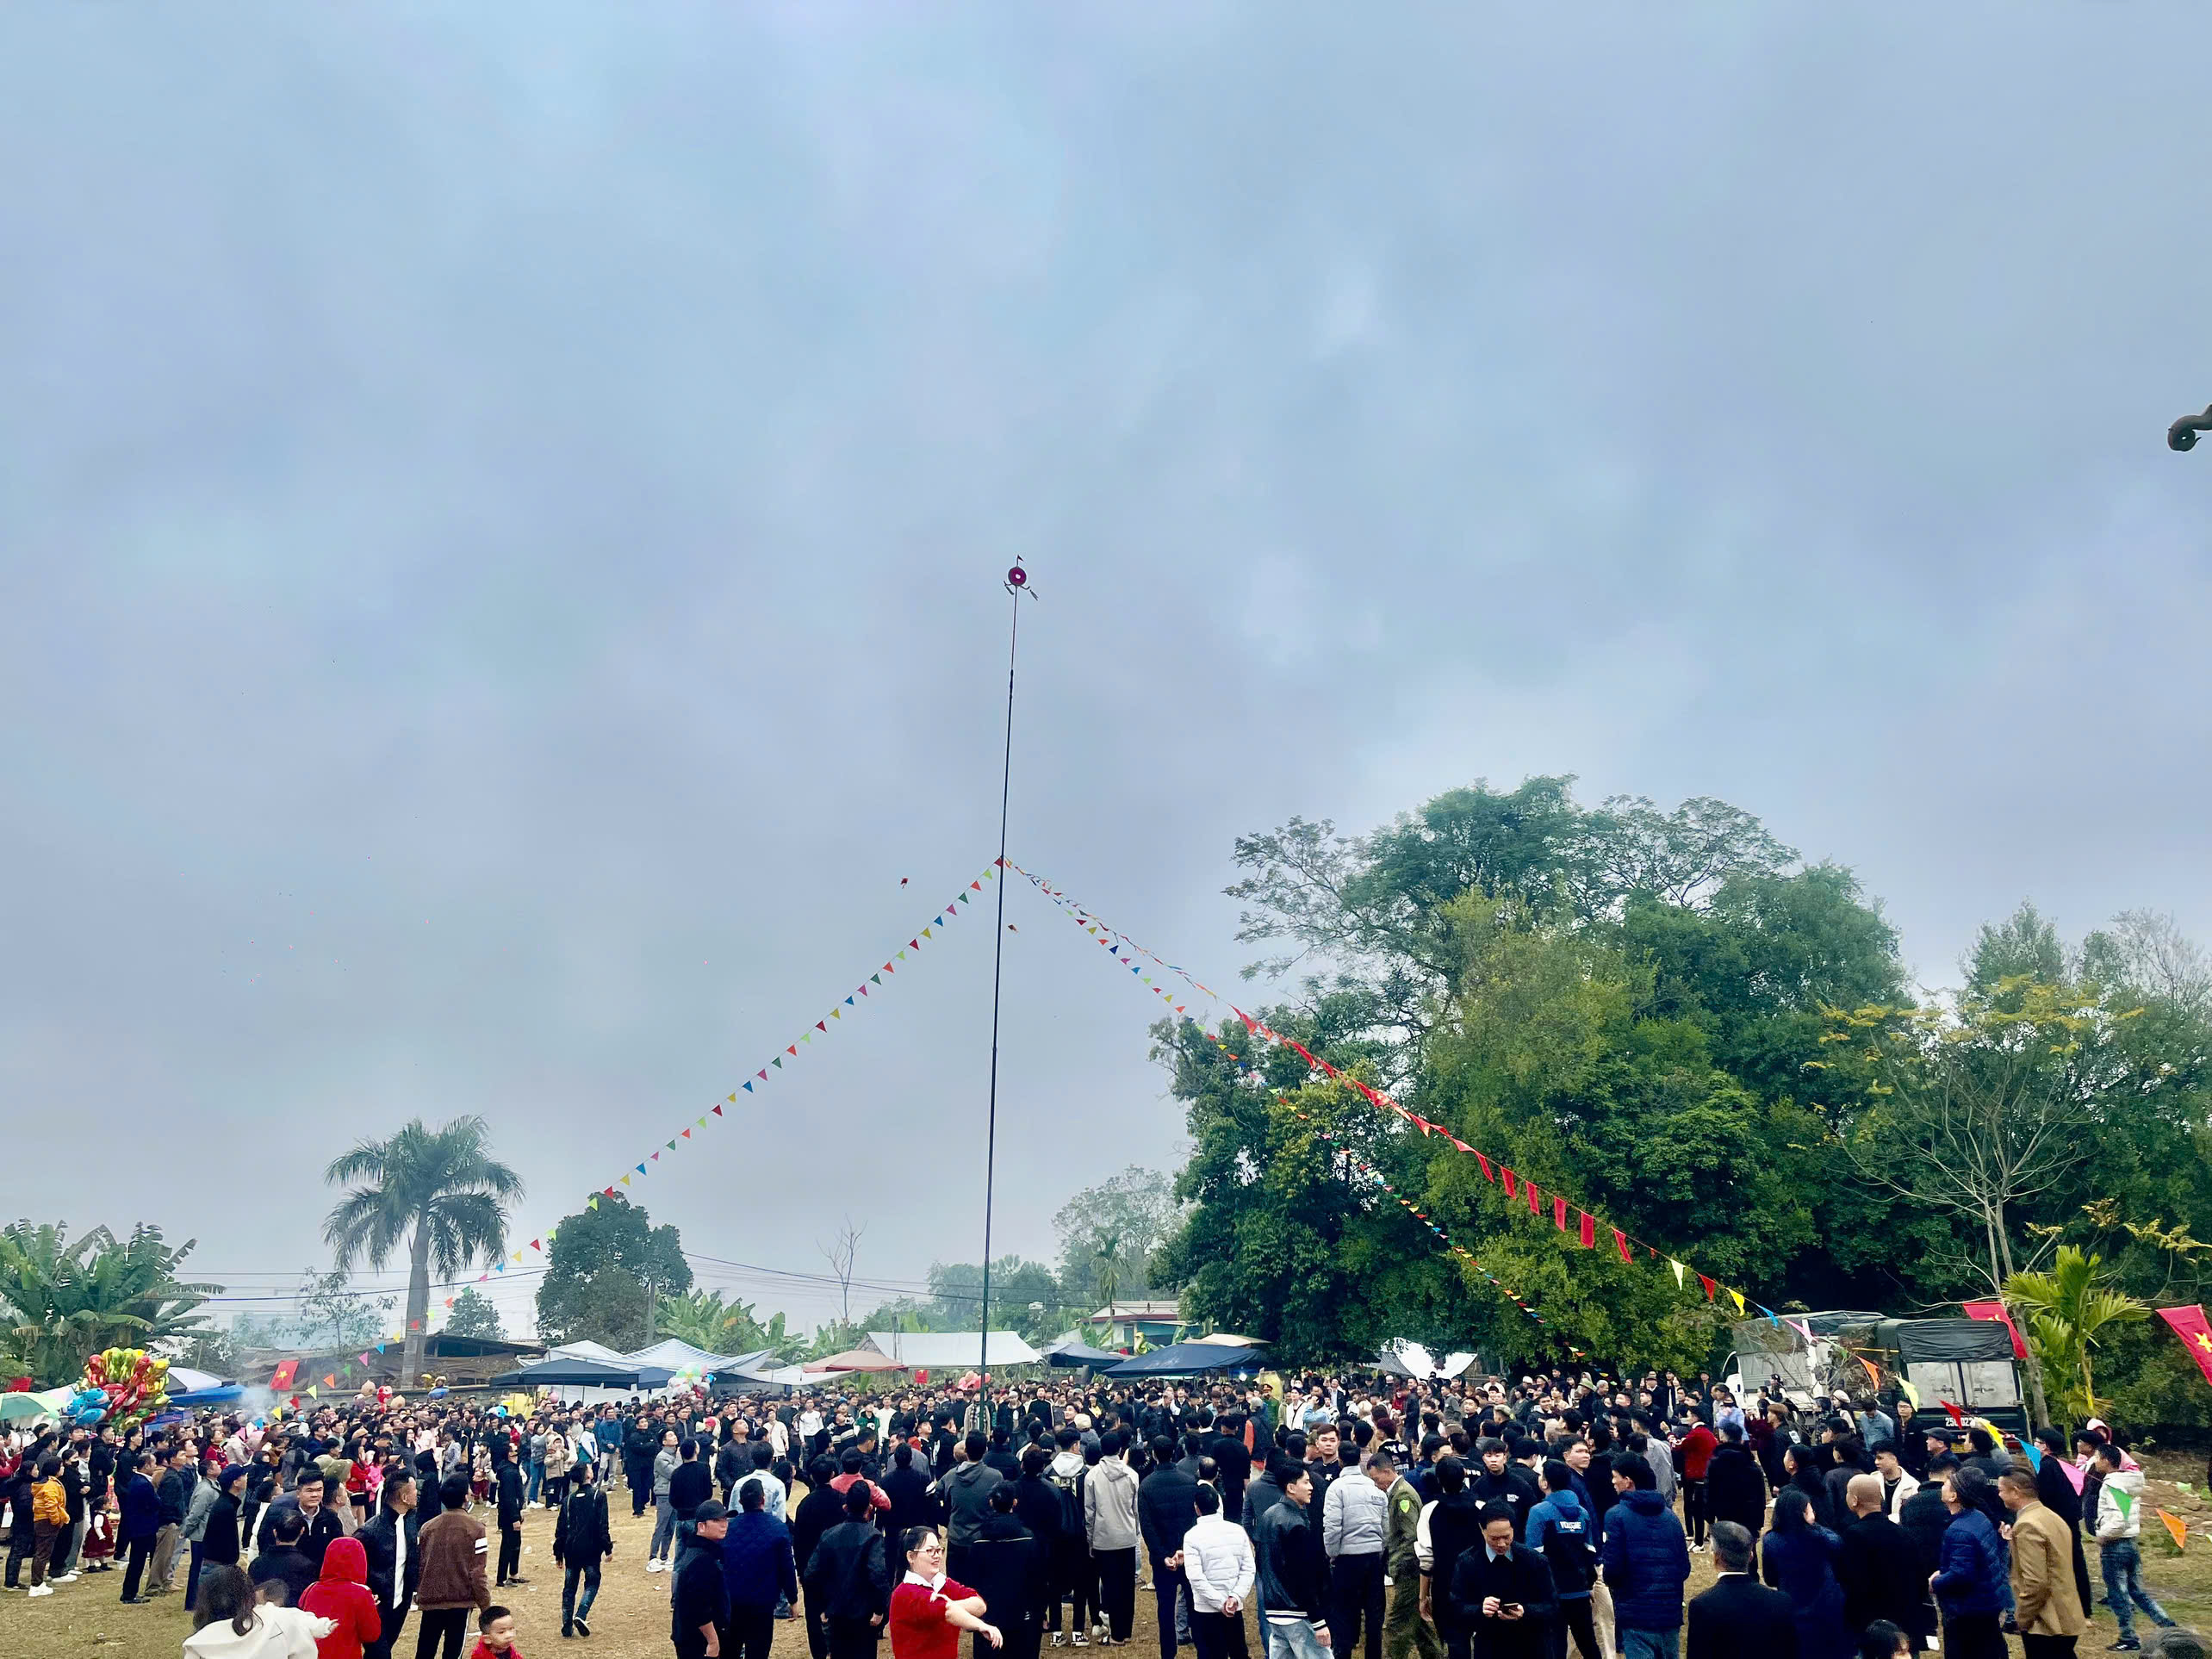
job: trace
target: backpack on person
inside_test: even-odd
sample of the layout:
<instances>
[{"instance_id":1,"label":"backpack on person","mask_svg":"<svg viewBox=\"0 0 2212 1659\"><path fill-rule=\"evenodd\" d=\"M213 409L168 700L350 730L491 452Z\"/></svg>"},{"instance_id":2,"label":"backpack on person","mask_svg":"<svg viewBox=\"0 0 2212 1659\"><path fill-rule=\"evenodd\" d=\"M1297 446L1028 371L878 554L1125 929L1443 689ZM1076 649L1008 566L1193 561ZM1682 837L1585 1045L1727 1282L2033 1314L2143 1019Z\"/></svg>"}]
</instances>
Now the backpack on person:
<instances>
[{"instance_id":1,"label":"backpack on person","mask_svg":"<svg viewBox=\"0 0 2212 1659\"><path fill-rule=\"evenodd\" d=\"M1087 1532L1083 1504L1083 1479L1087 1470L1078 1470L1071 1475L1063 1475L1048 1469L1047 1478L1055 1489L1059 1500L1060 1536L1064 1538L1084 1539Z\"/></svg>"},{"instance_id":2,"label":"backpack on person","mask_svg":"<svg viewBox=\"0 0 2212 1659\"><path fill-rule=\"evenodd\" d=\"M1583 1508L1569 1519L1553 1513L1540 1550L1550 1569L1556 1594L1565 1595L1588 1594L1594 1581L1596 1556L1591 1544L1589 1512Z\"/></svg>"}]
</instances>

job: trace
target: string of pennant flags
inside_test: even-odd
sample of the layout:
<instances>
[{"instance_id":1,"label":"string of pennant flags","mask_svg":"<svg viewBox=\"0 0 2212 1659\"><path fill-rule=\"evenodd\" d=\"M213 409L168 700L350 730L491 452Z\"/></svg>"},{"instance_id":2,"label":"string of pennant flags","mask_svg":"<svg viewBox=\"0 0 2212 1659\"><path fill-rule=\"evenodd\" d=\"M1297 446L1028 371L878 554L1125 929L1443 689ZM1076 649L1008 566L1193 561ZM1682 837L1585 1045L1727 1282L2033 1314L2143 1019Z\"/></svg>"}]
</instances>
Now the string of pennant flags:
<instances>
[{"instance_id":1,"label":"string of pennant flags","mask_svg":"<svg viewBox=\"0 0 2212 1659\"><path fill-rule=\"evenodd\" d=\"M1559 1335L1561 1328L1485 1268L1473 1253L1390 1183L1384 1172L1370 1165L1323 1123L1277 1090L1270 1091L1277 1104L1311 1127L1317 1137L1331 1143L1351 1166L1369 1178L1412 1217L1438 1238L1447 1252L1463 1261L1482 1278L1533 1321ZM1182 970L1101 923L1096 917L1077 908L1019 866L1011 866L1095 937L1108 935L1099 941L1115 950L1128 948L1181 977L1210 999L1219 997ZM1256 1078L1260 1075L1249 1059L1235 1053L1201 1023L1195 1026L1202 1036L1247 1075ZM1127 957L1116 957L1141 983L1168 1001L1175 1014L1184 1014L1186 1006L1174 1003L1171 991L1156 984ZM1571 1356L1579 1359L1586 1356L1583 1349L1561 1336Z\"/></svg>"},{"instance_id":2,"label":"string of pennant flags","mask_svg":"<svg viewBox=\"0 0 2212 1659\"><path fill-rule=\"evenodd\" d=\"M825 1038L867 1005L873 995L887 988L885 981L929 945L998 873L995 865L985 867L911 935L905 947L895 947L879 966L873 970L828 1010L711 1107L587 1198L587 1208L595 1209L601 1197L616 1197L619 1190L648 1176L665 1155L703 1142L693 1136L725 1115L725 1109L741 1103L741 1097L761 1094L821 1036ZM519 1249L478 1279L480 1283L525 1260L526 1252ZM550 1229L541 1238L531 1240L527 1250L542 1252L556 1233Z\"/></svg>"},{"instance_id":3,"label":"string of pennant flags","mask_svg":"<svg viewBox=\"0 0 2212 1659\"><path fill-rule=\"evenodd\" d=\"M826 1038L888 988L886 982L931 943L999 873L995 864L985 867L910 935L906 946L896 948L851 991L725 1096L587 1199L587 1209L595 1209L602 1197L612 1197L649 1174L664 1155L705 1142L700 1134L746 1096L761 1096L809 1050L817 1036ZM557 1228L549 1228L475 1277L480 1284L522 1264L533 1252L544 1257L557 1235ZM342 1363L299 1392L308 1398L318 1398L320 1387L335 1388L370 1363L371 1351L363 1351L355 1362ZM384 1353L391 1343L404 1342L412 1332L431 1330L427 1318L392 1331L374 1346L373 1352ZM458 1296L444 1298L444 1309L450 1312ZM277 1391L291 1386L289 1377Z\"/></svg>"},{"instance_id":4,"label":"string of pennant flags","mask_svg":"<svg viewBox=\"0 0 2212 1659\"><path fill-rule=\"evenodd\" d=\"M1622 1263L1634 1264L1641 1258L1671 1271L1678 1289L1686 1291L1693 1276L1709 1304L1725 1296L1741 1318L1755 1310L1778 1328L1787 1325L1810 1345L1814 1336L1805 1320L1786 1317L1588 1209L1465 1141L1445 1127L1410 1110L1383 1091L1316 1057L1302 1043L1275 1030L1202 985L1191 972L1146 948L1041 877L1016 865L1010 865L1177 1015L1185 1015L1189 1001L1147 970L1146 965L1174 976L1196 992L1233 1014L1251 1036L1297 1054L1311 1073L1357 1093L1376 1109L1395 1115L1426 1136L1445 1140L1460 1153L1476 1159L1488 1184L1501 1191L1507 1207L1550 1224L1584 1249L1596 1250L1601 1227Z\"/></svg>"},{"instance_id":5,"label":"string of pennant flags","mask_svg":"<svg viewBox=\"0 0 2212 1659\"><path fill-rule=\"evenodd\" d=\"M1310 1126L1317 1137L1330 1143L1350 1165L1369 1178L1404 1210L1439 1240L1446 1252L1460 1259L1532 1320L1560 1336L1560 1328L1484 1267L1470 1250L1451 1237L1448 1231L1394 1186L1383 1171L1367 1163L1321 1121L1302 1109L1280 1090L1269 1090L1277 1104ZM1202 1027L1200 1035L1247 1075L1258 1078L1258 1071L1247 1058L1238 1054ZM1571 1356L1578 1359L1586 1357L1583 1350L1561 1335Z\"/></svg>"}]
</instances>

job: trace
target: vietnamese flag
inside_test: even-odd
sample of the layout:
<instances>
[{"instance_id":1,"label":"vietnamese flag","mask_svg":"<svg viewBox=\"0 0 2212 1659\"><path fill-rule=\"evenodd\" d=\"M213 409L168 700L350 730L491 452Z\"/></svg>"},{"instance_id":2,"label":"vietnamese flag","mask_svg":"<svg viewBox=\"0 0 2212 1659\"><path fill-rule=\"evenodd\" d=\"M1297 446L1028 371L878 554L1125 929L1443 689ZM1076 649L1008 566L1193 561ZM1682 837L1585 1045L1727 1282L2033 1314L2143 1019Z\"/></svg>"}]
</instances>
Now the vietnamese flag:
<instances>
[{"instance_id":1,"label":"vietnamese flag","mask_svg":"<svg viewBox=\"0 0 2212 1659\"><path fill-rule=\"evenodd\" d=\"M1962 1308L1967 1317L1974 1320L2004 1324L2010 1336L2016 1360L2026 1360L2029 1351L2002 1302L1995 1299L1962 1302ZM2200 1327L2203 1321L2201 1309L2198 1314Z\"/></svg>"},{"instance_id":2,"label":"vietnamese flag","mask_svg":"<svg viewBox=\"0 0 2212 1659\"><path fill-rule=\"evenodd\" d=\"M301 1362L295 1358L283 1361L276 1370L270 1385L272 1392L283 1392L290 1389L295 1378Z\"/></svg>"},{"instance_id":3,"label":"vietnamese flag","mask_svg":"<svg viewBox=\"0 0 2212 1659\"><path fill-rule=\"evenodd\" d=\"M2209 1382L2212 1382L2212 1327L2208 1327L2207 1317L2201 1304L2157 1309L2159 1314L2181 1338Z\"/></svg>"}]
</instances>

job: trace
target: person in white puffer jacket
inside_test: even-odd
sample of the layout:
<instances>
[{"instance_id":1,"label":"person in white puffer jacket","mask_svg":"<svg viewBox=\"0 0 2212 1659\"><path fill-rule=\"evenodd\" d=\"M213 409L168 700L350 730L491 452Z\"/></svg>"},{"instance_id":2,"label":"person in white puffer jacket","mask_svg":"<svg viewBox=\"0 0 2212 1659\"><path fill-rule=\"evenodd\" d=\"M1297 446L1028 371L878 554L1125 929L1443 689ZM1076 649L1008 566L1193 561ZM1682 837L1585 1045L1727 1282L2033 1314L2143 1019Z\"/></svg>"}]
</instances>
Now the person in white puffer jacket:
<instances>
[{"instance_id":1,"label":"person in white puffer jacket","mask_svg":"<svg viewBox=\"0 0 2212 1659\"><path fill-rule=\"evenodd\" d=\"M1195 1495L1198 1516L1170 1565L1182 1568L1189 1584L1191 1601L1191 1635L1200 1659L1244 1659L1246 1652L1243 1610L1256 1578L1256 1562L1250 1539L1243 1528L1221 1516L1220 1494L1213 1486L1202 1484Z\"/></svg>"},{"instance_id":2,"label":"person in white puffer jacket","mask_svg":"<svg viewBox=\"0 0 2212 1659\"><path fill-rule=\"evenodd\" d=\"M256 1593L247 1574L234 1566L218 1566L202 1574L194 1631L183 1641L183 1659L316 1659L320 1638L336 1631L336 1623L299 1609L272 1604L257 1604Z\"/></svg>"},{"instance_id":3,"label":"person in white puffer jacket","mask_svg":"<svg viewBox=\"0 0 2212 1659\"><path fill-rule=\"evenodd\" d=\"M2140 1534L2145 1477L2140 1467L2124 1467L2127 1454L2116 1445L2103 1443L2093 1454L2093 1463L2102 1479L2095 1519L2095 1534L2099 1548L2101 1574L2120 1629L2120 1650L2134 1647L2134 1615L2138 1607L2156 1625L2165 1629L2175 1623L2149 1593L2141 1578L2140 1548L2135 1541Z\"/></svg>"}]
</instances>

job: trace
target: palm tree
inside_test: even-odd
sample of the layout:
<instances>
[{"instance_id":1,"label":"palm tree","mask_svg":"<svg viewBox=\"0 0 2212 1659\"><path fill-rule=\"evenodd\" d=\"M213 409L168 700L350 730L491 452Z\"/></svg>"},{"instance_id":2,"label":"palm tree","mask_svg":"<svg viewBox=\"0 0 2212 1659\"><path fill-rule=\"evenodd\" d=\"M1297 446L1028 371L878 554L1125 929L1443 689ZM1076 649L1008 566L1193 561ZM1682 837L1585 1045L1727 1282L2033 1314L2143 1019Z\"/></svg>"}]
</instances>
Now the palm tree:
<instances>
[{"instance_id":1,"label":"palm tree","mask_svg":"<svg viewBox=\"0 0 2212 1659\"><path fill-rule=\"evenodd\" d=\"M357 1260L380 1271L404 1241L408 1257L407 1320L401 1376L408 1383L421 1374L426 1333L431 1266L449 1280L479 1261L497 1263L506 1252L505 1203L522 1197L525 1184L512 1169L489 1157L488 1125L473 1115L432 1130L416 1118L386 1141L363 1141L332 1162L325 1174L330 1184L354 1183L325 1220L325 1237L335 1252L334 1267L348 1271Z\"/></svg>"},{"instance_id":2,"label":"palm tree","mask_svg":"<svg viewBox=\"0 0 2212 1659\"><path fill-rule=\"evenodd\" d=\"M2061 1400L2070 1411L2084 1419L2099 1411L2093 1390L2092 1353L2100 1335L2108 1327L2143 1320L2151 1311L2143 1302L2109 1287L2102 1272L2102 1258L2072 1246L2060 1246L2051 1272L2015 1273L2004 1283L2004 1301L2025 1309L2031 1344L2039 1364L2061 1378Z\"/></svg>"},{"instance_id":3,"label":"palm tree","mask_svg":"<svg viewBox=\"0 0 2212 1659\"><path fill-rule=\"evenodd\" d=\"M204 1330L204 1320L194 1311L217 1285L179 1283L175 1271L196 1240L171 1249L158 1227L140 1225L123 1241L103 1226L70 1241L65 1226L38 1225L23 1219L0 1229L0 1346L8 1363L34 1376L45 1387L76 1380L86 1356L114 1345L147 1346L169 1337L190 1337Z\"/></svg>"},{"instance_id":4,"label":"palm tree","mask_svg":"<svg viewBox=\"0 0 2212 1659\"><path fill-rule=\"evenodd\" d=\"M1094 1250L1096 1283L1109 1310L1114 1307L1121 1280L1122 1240L1118 1232L1106 1232L1099 1235Z\"/></svg>"}]
</instances>

